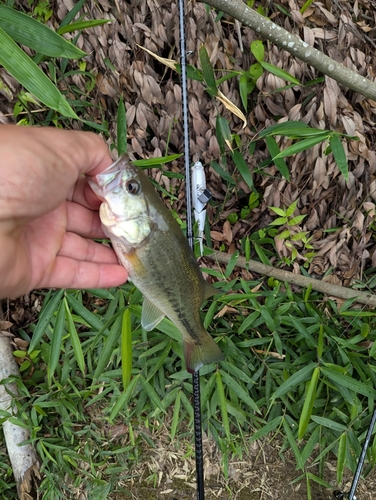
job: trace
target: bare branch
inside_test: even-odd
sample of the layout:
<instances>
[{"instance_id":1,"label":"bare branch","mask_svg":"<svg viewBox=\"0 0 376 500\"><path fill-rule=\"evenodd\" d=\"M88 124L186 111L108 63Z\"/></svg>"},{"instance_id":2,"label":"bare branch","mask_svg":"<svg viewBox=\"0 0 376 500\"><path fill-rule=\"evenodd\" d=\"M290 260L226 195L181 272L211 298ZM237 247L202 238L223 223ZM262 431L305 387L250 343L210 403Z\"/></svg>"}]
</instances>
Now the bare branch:
<instances>
[{"instance_id":1,"label":"bare branch","mask_svg":"<svg viewBox=\"0 0 376 500\"><path fill-rule=\"evenodd\" d=\"M289 32L247 6L242 0L205 0L205 3L232 16L243 24L251 28L263 37L330 77L349 88L371 99L376 100L376 83L360 75L356 72L335 61Z\"/></svg>"},{"instance_id":2,"label":"bare branch","mask_svg":"<svg viewBox=\"0 0 376 500\"><path fill-rule=\"evenodd\" d=\"M364 304L374 308L376 307L376 296L370 293L352 289L336 285L320 280L307 277L272 267L253 260L246 261L244 257L239 256L236 262L236 267L246 268L257 273L264 275L302 287L307 287L311 285L312 289L328 295L344 299L345 300L356 297L356 302ZM231 257L229 254L217 251L212 254L205 257L217 263L228 264Z\"/></svg>"}]
</instances>

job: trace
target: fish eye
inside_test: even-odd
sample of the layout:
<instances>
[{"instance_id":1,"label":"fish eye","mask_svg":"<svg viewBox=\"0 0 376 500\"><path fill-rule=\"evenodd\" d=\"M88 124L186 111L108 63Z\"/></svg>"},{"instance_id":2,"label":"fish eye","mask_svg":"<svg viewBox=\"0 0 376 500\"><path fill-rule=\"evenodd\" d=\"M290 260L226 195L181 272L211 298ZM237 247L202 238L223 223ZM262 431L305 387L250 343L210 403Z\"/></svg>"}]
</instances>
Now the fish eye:
<instances>
[{"instance_id":1,"label":"fish eye","mask_svg":"<svg viewBox=\"0 0 376 500\"><path fill-rule=\"evenodd\" d=\"M141 186L139 182L135 179L131 179L126 182L125 187L128 192L133 195L135 195L139 194L141 190Z\"/></svg>"}]
</instances>

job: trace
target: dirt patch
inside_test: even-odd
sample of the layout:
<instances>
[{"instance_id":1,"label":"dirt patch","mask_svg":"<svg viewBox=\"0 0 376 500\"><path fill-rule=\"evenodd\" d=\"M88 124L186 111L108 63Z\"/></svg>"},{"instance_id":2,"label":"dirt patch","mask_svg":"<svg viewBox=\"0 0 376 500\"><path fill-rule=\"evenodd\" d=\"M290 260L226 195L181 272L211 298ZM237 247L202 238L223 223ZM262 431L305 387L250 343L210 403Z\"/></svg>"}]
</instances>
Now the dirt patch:
<instances>
[{"instance_id":1,"label":"dirt patch","mask_svg":"<svg viewBox=\"0 0 376 500\"><path fill-rule=\"evenodd\" d=\"M205 446L205 500L225 499L238 500L306 500L309 496L309 490L312 500L332 500L334 490L349 491L353 477L350 471L346 471L341 489L336 483L336 460L327 460L324 465L323 480L332 485L330 489L320 485L312 479L308 481L301 471L297 471L294 458L289 451L281 455L281 444L254 442L243 459L230 461L228 468L228 479L224 477L220 455L215 445L206 441ZM184 457L185 447L183 443L181 450L176 443L174 447L145 450L141 467L135 472L137 477L122 485L128 494L113 494L109 497L113 500L122 500L130 497L135 500L163 499L168 500L183 500L195 498L196 493L195 472L195 465L193 457L189 459ZM372 500L376 489L376 471L372 471L367 478L360 481L356 494L358 500ZM320 475L318 465L307 466L306 474Z\"/></svg>"}]
</instances>

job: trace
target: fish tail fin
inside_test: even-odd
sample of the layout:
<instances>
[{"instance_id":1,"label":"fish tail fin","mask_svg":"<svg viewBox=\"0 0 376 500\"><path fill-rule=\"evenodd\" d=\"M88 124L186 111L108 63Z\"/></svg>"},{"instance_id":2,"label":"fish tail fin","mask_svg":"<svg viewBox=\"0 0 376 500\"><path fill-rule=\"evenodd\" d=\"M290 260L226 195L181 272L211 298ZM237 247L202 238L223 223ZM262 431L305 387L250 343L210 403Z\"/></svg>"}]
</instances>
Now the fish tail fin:
<instances>
[{"instance_id":1,"label":"fish tail fin","mask_svg":"<svg viewBox=\"0 0 376 500\"><path fill-rule=\"evenodd\" d=\"M191 339L184 339L184 354L187 370L190 374L196 372L199 368L205 364L224 360L224 355L218 346L207 332L204 331L206 335L200 336L200 342Z\"/></svg>"}]
</instances>

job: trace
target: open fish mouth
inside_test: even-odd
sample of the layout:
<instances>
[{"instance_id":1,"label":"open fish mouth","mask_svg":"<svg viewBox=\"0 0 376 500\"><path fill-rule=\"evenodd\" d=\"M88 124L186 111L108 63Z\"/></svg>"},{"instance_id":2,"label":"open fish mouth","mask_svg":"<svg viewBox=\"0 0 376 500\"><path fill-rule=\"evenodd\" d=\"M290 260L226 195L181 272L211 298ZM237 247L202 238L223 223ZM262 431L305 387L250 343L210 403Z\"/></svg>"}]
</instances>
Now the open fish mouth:
<instances>
[{"instance_id":1,"label":"open fish mouth","mask_svg":"<svg viewBox=\"0 0 376 500\"><path fill-rule=\"evenodd\" d=\"M124 164L126 162L127 176L136 176L138 172L137 168L132 165L121 156L111 165L107 169L93 177L88 179L89 184L95 193L103 200L106 194L122 187L123 176L124 172Z\"/></svg>"}]
</instances>

